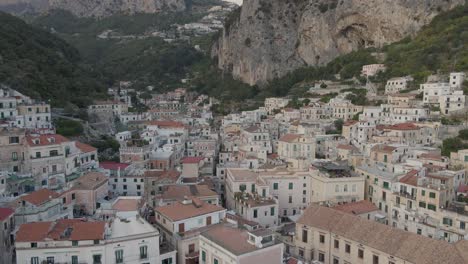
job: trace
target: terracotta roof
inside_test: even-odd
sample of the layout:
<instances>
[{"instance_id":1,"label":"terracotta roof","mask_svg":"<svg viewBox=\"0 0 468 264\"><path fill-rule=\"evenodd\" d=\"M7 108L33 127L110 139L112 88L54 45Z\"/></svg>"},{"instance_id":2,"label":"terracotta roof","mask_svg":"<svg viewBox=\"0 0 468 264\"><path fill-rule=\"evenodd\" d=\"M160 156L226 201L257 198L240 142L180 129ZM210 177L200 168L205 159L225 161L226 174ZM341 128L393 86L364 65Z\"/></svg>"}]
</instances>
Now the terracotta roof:
<instances>
[{"instance_id":1,"label":"terracotta roof","mask_svg":"<svg viewBox=\"0 0 468 264\"><path fill-rule=\"evenodd\" d=\"M150 171L146 171L144 172L144 176L150 178L154 178L159 182L163 182L163 181L169 184L175 184L178 180L180 177L181 173L175 170L152 170Z\"/></svg>"},{"instance_id":2,"label":"terracotta roof","mask_svg":"<svg viewBox=\"0 0 468 264\"><path fill-rule=\"evenodd\" d=\"M141 203L141 199L119 199L112 205L112 209L123 212L126 211L138 211L140 207Z\"/></svg>"},{"instance_id":3,"label":"terracotta roof","mask_svg":"<svg viewBox=\"0 0 468 264\"><path fill-rule=\"evenodd\" d=\"M16 235L16 242L32 242L49 240L64 240L68 241L91 240L100 240L104 239L105 226L105 222L100 221L98 222L91 222L81 219L61 219L54 222L40 222L26 223L21 225ZM65 232L69 229L69 233Z\"/></svg>"},{"instance_id":4,"label":"terracotta roof","mask_svg":"<svg viewBox=\"0 0 468 264\"><path fill-rule=\"evenodd\" d=\"M9 217L14 214L14 210L10 208L0 208L0 221L3 221Z\"/></svg>"},{"instance_id":5,"label":"terracotta roof","mask_svg":"<svg viewBox=\"0 0 468 264\"><path fill-rule=\"evenodd\" d=\"M101 162L99 163L99 167L109 170L122 170L128 167L130 164L114 162L106 161L105 162Z\"/></svg>"},{"instance_id":6,"label":"terracotta roof","mask_svg":"<svg viewBox=\"0 0 468 264\"><path fill-rule=\"evenodd\" d=\"M233 254L237 256L249 253L258 250L255 246L247 242L249 236L248 231L220 224L221 225L217 225L206 231L201 233L202 236L213 242L218 245L222 248L227 250Z\"/></svg>"},{"instance_id":7,"label":"terracotta roof","mask_svg":"<svg viewBox=\"0 0 468 264\"><path fill-rule=\"evenodd\" d=\"M242 130L252 133L257 132L260 128L259 126L254 125L249 127L248 127Z\"/></svg>"},{"instance_id":8,"label":"terracotta roof","mask_svg":"<svg viewBox=\"0 0 468 264\"><path fill-rule=\"evenodd\" d=\"M349 120L345 122L344 122L343 126L350 126L355 124L359 122L356 120Z\"/></svg>"},{"instance_id":9,"label":"terracotta roof","mask_svg":"<svg viewBox=\"0 0 468 264\"><path fill-rule=\"evenodd\" d=\"M32 192L26 195L19 198L18 200L23 200L28 202L37 206L45 203L49 201L58 197L60 196L57 192L49 190L50 189L40 189L40 190Z\"/></svg>"},{"instance_id":10,"label":"terracotta roof","mask_svg":"<svg viewBox=\"0 0 468 264\"><path fill-rule=\"evenodd\" d=\"M391 130L418 130L421 128L413 123L399 123L401 124L397 124L390 126L386 127Z\"/></svg>"},{"instance_id":11,"label":"terracotta roof","mask_svg":"<svg viewBox=\"0 0 468 264\"><path fill-rule=\"evenodd\" d=\"M102 173L98 172L90 172L75 180L73 187L73 189L86 190L93 190L108 182L108 177Z\"/></svg>"},{"instance_id":12,"label":"terracotta roof","mask_svg":"<svg viewBox=\"0 0 468 264\"><path fill-rule=\"evenodd\" d=\"M26 138L28 145L32 147L38 146L55 145L60 144L64 142L69 142L69 139L61 135L57 134L42 134L40 135L27 135Z\"/></svg>"},{"instance_id":13,"label":"terracotta roof","mask_svg":"<svg viewBox=\"0 0 468 264\"><path fill-rule=\"evenodd\" d=\"M288 142L290 143L301 137L301 135L297 134L286 134L280 138L279 141Z\"/></svg>"},{"instance_id":14,"label":"terracotta roof","mask_svg":"<svg viewBox=\"0 0 468 264\"><path fill-rule=\"evenodd\" d=\"M174 204L155 208L155 211L168 218L173 222L190 218L211 213L227 210L222 207L215 205L209 204L204 202L200 202L199 206L197 206L193 203L183 204L182 201ZM192 201L197 199L192 199Z\"/></svg>"},{"instance_id":15,"label":"terracotta roof","mask_svg":"<svg viewBox=\"0 0 468 264\"><path fill-rule=\"evenodd\" d=\"M169 120L161 120L157 121L152 121L148 122L149 125L153 125L157 126L161 128L184 128L185 126L183 123L175 121Z\"/></svg>"},{"instance_id":16,"label":"terracotta roof","mask_svg":"<svg viewBox=\"0 0 468 264\"><path fill-rule=\"evenodd\" d=\"M371 148L372 151L377 151L387 153L391 153L398 148L396 147L385 145L377 145Z\"/></svg>"},{"instance_id":17,"label":"terracotta roof","mask_svg":"<svg viewBox=\"0 0 468 264\"><path fill-rule=\"evenodd\" d=\"M430 153L424 153L420 155L420 158L432 160L437 161L443 161L443 159L442 155L438 154Z\"/></svg>"},{"instance_id":18,"label":"terracotta roof","mask_svg":"<svg viewBox=\"0 0 468 264\"><path fill-rule=\"evenodd\" d=\"M341 205L339 205L332 208L346 213L357 215L377 211L378 209L374 204L369 201L365 200L364 200L356 202L348 203Z\"/></svg>"},{"instance_id":19,"label":"terracotta roof","mask_svg":"<svg viewBox=\"0 0 468 264\"><path fill-rule=\"evenodd\" d=\"M351 240L396 257L412 263L436 264L440 263L463 264L468 263L468 243L457 243L453 244L440 240L436 240L372 221L350 214L345 213L334 209L315 205L310 205L296 223L308 226L331 232L341 237L346 240Z\"/></svg>"},{"instance_id":20,"label":"terracotta roof","mask_svg":"<svg viewBox=\"0 0 468 264\"><path fill-rule=\"evenodd\" d=\"M287 264L298 264L299 262L299 260L293 257L291 257L287 262Z\"/></svg>"},{"instance_id":21,"label":"terracotta roof","mask_svg":"<svg viewBox=\"0 0 468 264\"><path fill-rule=\"evenodd\" d=\"M83 153L87 153L97 151L97 149L90 145L77 141L75 143L76 147L82 151Z\"/></svg>"},{"instance_id":22,"label":"terracotta roof","mask_svg":"<svg viewBox=\"0 0 468 264\"><path fill-rule=\"evenodd\" d=\"M205 158L201 157L186 157L184 158L183 158L181 162L184 164L197 164Z\"/></svg>"},{"instance_id":23,"label":"terracotta roof","mask_svg":"<svg viewBox=\"0 0 468 264\"><path fill-rule=\"evenodd\" d=\"M184 197L199 197L217 196L218 194L210 189L208 185L170 185L165 187L161 196L162 199L171 200L180 200L180 201L184 200Z\"/></svg>"},{"instance_id":24,"label":"terracotta roof","mask_svg":"<svg viewBox=\"0 0 468 264\"><path fill-rule=\"evenodd\" d=\"M358 150L355 146L347 144L339 144L337 147L337 149L341 149L354 151L358 151Z\"/></svg>"},{"instance_id":25,"label":"terracotta roof","mask_svg":"<svg viewBox=\"0 0 468 264\"><path fill-rule=\"evenodd\" d=\"M400 183L402 183L414 186L418 186L418 171L416 170L411 170L411 171L407 173L404 177L399 180Z\"/></svg>"}]
</instances>

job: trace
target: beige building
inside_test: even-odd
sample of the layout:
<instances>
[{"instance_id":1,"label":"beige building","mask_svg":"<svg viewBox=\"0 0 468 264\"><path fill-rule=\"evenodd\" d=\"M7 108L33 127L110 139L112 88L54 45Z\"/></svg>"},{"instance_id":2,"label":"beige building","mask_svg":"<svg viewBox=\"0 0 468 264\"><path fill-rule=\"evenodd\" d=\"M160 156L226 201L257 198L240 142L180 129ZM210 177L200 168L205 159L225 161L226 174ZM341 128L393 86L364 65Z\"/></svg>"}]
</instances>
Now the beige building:
<instances>
[{"instance_id":1,"label":"beige building","mask_svg":"<svg viewBox=\"0 0 468 264\"><path fill-rule=\"evenodd\" d=\"M311 162L315 157L315 141L313 138L309 137L299 134L287 134L283 136L278 140L278 154L280 158L285 160L294 159L305 159Z\"/></svg>"},{"instance_id":2,"label":"beige building","mask_svg":"<svg viewBox=\"0 0 468 264\"><path fill-rule=\"evenodd\" d=\"M327 163L319 166L315 165L311 172L312 174L312 182L311 203L329 203L334 204L338 203L359 201L364 199L364 193L365 179L361 175L357 175L350 171L349 167L333 163Z\"/></svg>"},{"instance_id":3,"label":"beige building","mask_svg":"<svg viewBox=\"0 0 468 264\"><path fill-rule=\"evenodd\" d=\"M433 264L447 263L456 264L468 263L468 244L466 240L451 244L444 241L435 240L400 230L366 219L330 208L313 205L309 207L298 221L296 225L295 239L296 253L299 258L307 261L316 260L323 264L342 263L349 264L353 263L394 264L422 263Z\"/></svg>"},{"instance_id":4,"label":"beige building","mask_svg":"<svg viewBox=\"0 0 468 264\"><path fill-rule=\"evenodd\" d=\"M283 263L283 244L277 242L272 232L265 229L261 229L249 231L229 226L225 224L220 224L205 232L201 233L199 241L200 247L200 251L199 264L249 264L258 263L279 264Z\"/></svg>"}]
</instances>

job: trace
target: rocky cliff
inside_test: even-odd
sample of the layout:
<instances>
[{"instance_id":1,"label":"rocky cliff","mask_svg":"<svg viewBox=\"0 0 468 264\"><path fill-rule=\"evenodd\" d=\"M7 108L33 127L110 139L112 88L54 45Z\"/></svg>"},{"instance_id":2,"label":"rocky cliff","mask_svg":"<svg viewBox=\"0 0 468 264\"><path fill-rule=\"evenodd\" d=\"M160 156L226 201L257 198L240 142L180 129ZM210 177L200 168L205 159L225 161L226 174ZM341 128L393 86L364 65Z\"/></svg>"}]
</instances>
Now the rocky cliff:
<instances>
[{"instance_id":1,"label":"rocky cliff","mask_svg":"<svg viewBox=\"0 0 468 264\"><path fill-rule=\"evenodd\" d=\"M135 13L154 13L162 10L167 11L182 11L186 9L185 0L4 0L0 2L0 10L15 13L41 13L53 9L63 9L69 11L78 16L83 17L87 17L91 16L98 17L103 17L118 13L132 14Z\"/></svg>"},{"instance_id":2,"label":"rocky cliff","mask_svg":"<svg viewBox=\"0 0 468 264\"><path fill-rule=\"evenodd\" d=\"M232 73L234 77L250 84L261 84L276 77L284 76L287 72L302 66L325 64L339 55L364 47L381 47L385 44L397 41L407 36L415 33L423 26L428 23L439 13L464 3L466 0L375 0L371 1L361 0L246 0L241 8L228 19L221 35L213 47L212 56L217 57L219 68Z\"/></svg>"}]
</instances>

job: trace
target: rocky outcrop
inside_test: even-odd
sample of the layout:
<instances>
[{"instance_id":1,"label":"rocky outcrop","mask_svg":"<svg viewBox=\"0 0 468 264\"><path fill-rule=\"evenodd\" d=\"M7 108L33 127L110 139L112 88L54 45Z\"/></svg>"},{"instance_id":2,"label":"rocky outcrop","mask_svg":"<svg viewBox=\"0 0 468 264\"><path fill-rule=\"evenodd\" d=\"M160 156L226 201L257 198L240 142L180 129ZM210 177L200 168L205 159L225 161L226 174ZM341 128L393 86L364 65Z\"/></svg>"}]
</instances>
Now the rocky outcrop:
<instances>
[{"instance_id":1,"label":"rocky outcrop","mask_svg":"<svg viewBox=\"0 0 468 264\"><path fill-rule=\"evenodd\" d=\"M219 69L232 72L233 76L249 84L261 84L276 77L283 76L288 72L299 67L309 65L321 65L327 63L341 54L365 47L381 47L385 44L400 40L406 36L414 34L440 12L451 9L460 4L464 4L465 0L375 0L371 1L359 0L245 0L240 10L232 15L227 21L224 30L213 47L212 56L217 57Z\"/></svg>"},{"instance_id":2,"label":"rocky outcrop","mask_svg":"<svg viewBox=\"0 0 468 264\"><path fill-rule=\"evenodd\" d=\"M186 9L185 0L5 0L0 2L0 10L15 13L42 13L52 9L61 9L69 11L74 14L81 17L103 17L118 13L130 14L137 13L155 13L161 11L182 11Z\"/></svg>"}]
</instances>

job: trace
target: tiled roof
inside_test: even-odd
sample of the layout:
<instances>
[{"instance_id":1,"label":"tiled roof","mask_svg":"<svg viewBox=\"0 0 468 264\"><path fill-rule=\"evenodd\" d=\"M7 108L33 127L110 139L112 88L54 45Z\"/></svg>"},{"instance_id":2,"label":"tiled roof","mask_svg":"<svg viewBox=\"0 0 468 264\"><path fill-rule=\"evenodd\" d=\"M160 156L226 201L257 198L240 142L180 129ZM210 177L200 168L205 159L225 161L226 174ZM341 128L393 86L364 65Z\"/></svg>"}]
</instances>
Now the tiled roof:
<instances>
[{"instance_id":1,"label":"tiled roof","mask_svg":"<svg viewBox=\"0 0 468 264\"><path fill-rule=\"evenodd\" d=\"M114 162L106 161L105 162L101 162L99 163L99 167L109 170L122 170L128 167L130 164Z\"/></svg>"},{"instance_id":2,"label":"tiled roof","mask_svg":"<svg viewBox=\"0 0 468 264\"><path fill-rule=\"evenodd\" d=\"M40 190L32 192L26 195L19 198L18 200L23 200L37 206L45 203L53 199L58 197L60 195L56 192L48 189L40 189Z\"/></svg>"},{"instance_id":3,"label":"tiled roof","mask_svg":"<svg viewBox=\"0 0 468 264\"><path fill-rule=\"evenodd\" d=\"M9 217L14 214L14 210L10 208L0 208L0 221L3 221Z\"/></svg>"},{"instance_id":4,"label":"tiled roof","mask_svg":"<svg viewBox=\"0 0 468 264\"><path fill-rule=\"evenodd\" d=\"M80 219L61 219L54 222L40 222L26 223L21 225L16 235L16 242L35 242L49 240L64 240L68 241L93 240L100 240L104 239L105 227L105 222L100 221L96 222L90 222ZM64 231L70 230L68 233Z\"/></svg>"},{"instance_id":5,"label":"tiled roof","mask_svg":"<svg viewBox=\"0 0 468 264\"><path fill-rule=\"evenodd\" d=\"M395 147L386 145L377 145L371 148L372 151L377 151L387 153L391 153L398 148Z\"/></svg>"},{"instance_id":6,"label":"tiled roof","mask_svg":"<svg viewBox=\"0 0 468 264\"><path fill-rule=\"evenodd\" d=\"M206 185L168 185L163 191L161 198L168 200L182 200L186 197L200 197L217 196L217 193L213 191Z\"/></svg>"},{"instance_id":7,"label":"tiled roof","mask_svg":"<svg viewBox=\"0 0 468 264\"><path fill-rule=\"evenodd\" d=\"M430 153L424 153L420 155L420 158L432 160L437 161L443 161L443 159L442 155L438 154Z\"/></svg>"},{"instance_id":8,"label":"tiled roof","mask_svg":"<svg viewBox=\"0 0 468 264\"><path fill-rule=\"evenodd\" d=\"M186 157L184 158L183 158L181 162L184 164L197 164L205 158L201 157Z\"/></svg>"},{"instance_id":9,"label":"tiled roof","mask_svg":"<svg viewBox=\"0 0 468 264\"><path fill-rule=\"evenodd\" d=\"M404 177L399 180L400 183L402 183L414 186L418 186L418 171L416 170L411 170L411 171L407 173Z\"/></svg>"},{"instance_id":10,"label":"tiled roof","mask_svg":"<svg viewBox=\"0 0 468 264\"><path fill-rule=\"evenodd\" d=\"M152 121L148 122L149 125L153 125L157 126L161 128L184 128L185 126L183 123L175 121L169 120L161 120L157 121Z\"/></svg>"},{"instance_id":11,"label":"tiled roof","mask_svg":"<svg viewBox=\"0 0 468 264\"><path fill-rule=\"evenodd\" d=\"M97 151L98 150L90 145L77 141L76 140L75 144L77 148L81 150L81 152L86 153Z\"/></svg>"},{"instance_id":12,"label":"tiled roof","mask_svg":"<svg viewBox=\"0 0 468 264\"><path fill-rule=\"evenodd\" d=\"M260 128L259 126L254 125L249 127L248 127L242 130L252 133L257 132Z\"/></svg>"},{"instance_id":13,"label":"tiled roof","mask_svg":"<svg viewBox=\"0 0 468 264\"><path fill-rule=\"evenodd\" d=\"M290 143L301 137L301 135L297 134L287 134L283 136L278 140L281 141Z\"/></svg>"},{"instance_id":14,"label":"tiled roof","mask_svg":"<svg viewBox=\"0 0 468 264\"><path fill-rule=\"evenodd\" d=\"M73 189L84 190L93 190L97 188L103 184L107 183L108 179L108 177L102 173L98 172L90 172L75 180L74 184Z\"/></svg>"},{"instance_id":15,"label":"tiled roof","mask_svg":"<svg viewBox=\"0 0 468 264\"><path fill-rule=\"evenodd\" d=\"M339 144L337 147L337 149L341 149L354 151L358 151L358 150L355 146L347 144Z\"/></svg>"},{"instance_id":16,"label":"tiled roof","mask_svg":"<svg viewBox=\"0 0 468 264\"><path fill-rule=\"evenodd\" d=\"M180 177L181 173L175 170L153 170L149 171L144 171L144 176L148 178L154 178L159 182L166 181L164 182L172 183L176 183Z\"/></svg>"},{"instance_id":17,"label":"tiled roof","mask_svg":"<svg viewBox=\"0 0 468 264\"><path fill-rule=\"evenodd\" d=\"M112 209L123 212L128 211L138 211L140 207L141 203L141 199L119 199L112 205Z\"/></svg>"},{"instance_id":18,"label":"tiled roof","mask_svg":"<svg viewBox=\"0 0 468 264\"><path fill-rule=\"evenodd\" d=\"M347 120L349 121L344 122L343 126L350 126L355 124L359 122L355 120Z\"/></svg>"},{"instance_id":19,"label":"tiled roof","mask_svg":"<svg viewBox=\"0 0 468 264\"><path fill-rule=\"evenodd\" d=\"M437 264L441 263L462 264L468 263L468 243L464 242L452 244L440 240L436 240L392 227L369 220L365 219L330 208L313 205L304 211L304 213L299 219L297 223L303 225L309 226L324 230L329 231L345 239L352 240L356 242L404 260L410 263L414 263Z\"/></svg>"},{"instance_id":20,"label":"tiled roof","mask_svg":"<svg viewBox=\"0 0 468 264\"><path fill-rule=\"evenodd\" d=\"M341 205L339 205L332 208L346 213L357 215L377 211L378 209L374 204L366 200L356 202L348 203Z\"/></svg>"},{"instance_id":21,"label":"tiled roof","mask_svg":"<svg viewBox=\"0 0 468 264\"><path fill-rule=\"evenodd\" d=\"M173 222L190 218L211 213L217 212L225 210L224 208L219 206L210 204L200 201L197 205L193 203L184 204L180 202L170 205L155 208L155 211L168 218ZM191 200L196 200L195 198Z\"/></svg>"},{"instance_id":22,"label":"tiled roof","mask_svg":"<svg viewBox=\"0 0 468 264\"><path fill-rule=\"evenodd\" d=\"M384 127L391 130L418 130L421 128L413 123L401 123L399 124L398 124L393 125L389 126Z\"/></svg>"},{"instance_id":23,"label":"tiled roof","mask_svg":"<svg viewBox=\"0 0 468 264\"><path fill-rule=\"evenodd\" d=\"M64 142L69 142L69 139L61 135L57 134L43 134L39 135L27 135L26 138L28 145L33 147L36 146L40 146L53 145L60 144Z\"/></svg>"}]
</instances>

